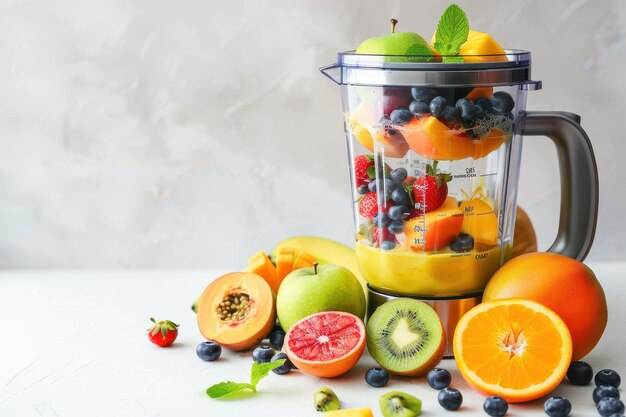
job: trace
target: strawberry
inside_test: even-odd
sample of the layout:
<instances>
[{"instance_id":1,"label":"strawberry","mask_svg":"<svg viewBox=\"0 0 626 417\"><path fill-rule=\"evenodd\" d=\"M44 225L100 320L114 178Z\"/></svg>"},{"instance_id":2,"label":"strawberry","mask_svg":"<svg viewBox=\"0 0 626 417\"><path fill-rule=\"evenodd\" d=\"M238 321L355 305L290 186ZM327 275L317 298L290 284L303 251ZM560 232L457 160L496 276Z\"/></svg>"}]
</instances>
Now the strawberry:
<instances>
[{"instance_id":1,"label":"strawberry","mask_svg":"<svg viewBox=\"0 0 626 417\"><path fill-rule=\"evenodd\" d=\"M154 318L150 318L150 321L155 324L148 330L148 335L151 342L161 347L166 347L171 345L175 340L177 336L178 332L178 325L168 320L156 322Z\"/></svg>"},{"instance_id":2,"label":"strawberry","mask_svg":"<svg viewBox=\"0 0 626 417\"><path fill-rule=\"evenodd\" d=\"M368 184L375 177L375 172L373 156L363 155L359 155L354 158L354 166L355 182L357 188L364 184Z\"/></svg>"},{"instance_id":3,"label":"strawberry","mask_svg":"<svg viewBox=\"0 0 626 417\"><path fill-rule=\"evenodd\" d=\"M374 227L373 237L374 239L375 246L380 246L381 241L388 241L397 242L396 237L394 234L389 231L386 227L381 229L377 227Z\"/></svg>"},{"instance_id":4,"label":"strawberry","mask_svg":"<svg viewBox=\"0 0 626 417\"><path fill-rule=\"evenodd\" d=\"M377 193L375 192L369 192L364 196L360 199L359 206L359 211L362 216L370 220L379 212ZM384 206L380 208L382 212L387 212L390 207L389 203Z\"/></svg>"},{"instance_id":5,"label":"strawberry","mask_svg":"<svg viewBox=\"0 0 626 417\"><path fill-rule=\"evenodd\" d=\"M426 172L416 179L413 185L413 190L414 200L418 211L417 215L429 212L435 210L443 204L447 197L448 191L447 182L452 179L451 175L446 173L441 173L437 168L437 161L434 161L433 165L428 164Z\"/></svg>"}]
</instances>

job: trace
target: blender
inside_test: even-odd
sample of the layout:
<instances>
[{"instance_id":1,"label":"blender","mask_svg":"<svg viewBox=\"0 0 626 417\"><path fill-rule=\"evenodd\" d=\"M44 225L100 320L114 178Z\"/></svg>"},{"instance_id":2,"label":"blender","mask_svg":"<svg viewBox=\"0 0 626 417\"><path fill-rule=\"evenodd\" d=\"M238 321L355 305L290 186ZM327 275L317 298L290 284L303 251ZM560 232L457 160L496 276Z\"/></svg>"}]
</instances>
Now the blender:
<instances>
[{"instance_id":1,"label":"blender","mask_svg":"<svg viewBox=\"0 0 626 417\"><path fill-rule=\"evenodd\" d=\"M335 64L320 68L321 72L340 85L349 162L352 199L354 203L355 249L360 271L368 283L368 316L384 302L399 297L410 297L426 302L438 312L448 336L447 357L452 355L451 336L461 316L479 303L488 279L511 257L523 136L547 136L554 143L559 161L561 190L560 220L556 239L548 250L581 260L585 258L593 241L597 219L598 193L597 169L591 144L580 124L580 116L566 112L526 112L526 92L541 89L541 82L531 80L531 53L523 50L506 50L505 54L468 57L461 62L446 63L434 61L431 57L357 54L353 51L339 53Z\"/></svg>"}]
</instances>

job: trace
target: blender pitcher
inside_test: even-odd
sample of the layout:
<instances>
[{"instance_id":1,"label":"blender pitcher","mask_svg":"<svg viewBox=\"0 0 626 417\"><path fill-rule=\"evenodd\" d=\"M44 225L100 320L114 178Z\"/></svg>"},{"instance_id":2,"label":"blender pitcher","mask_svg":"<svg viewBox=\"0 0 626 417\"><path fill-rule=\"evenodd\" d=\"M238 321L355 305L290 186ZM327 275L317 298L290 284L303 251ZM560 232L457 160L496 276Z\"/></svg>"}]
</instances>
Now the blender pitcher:
<instances>
[{"instance_id":1,"label":"blender pitcher","mask_svg":"<svg viewBox=\"0 0 626 417\"><path fill-rule=\"evenodd\" d=\"M561 176L561 211L557 238L549 250L583 261L590 248L595 233L598 199L597 169L591 145L577 115L564 112L525 112L527 91L541 89L541 82L530 80L531 58L528 51L508 50L502 55L464 57L463 63L435 63L431 57L366 55L349 52L339 53L335 64L320 69L341 87L356 232L355 251L361 273L368 283L369 315L385 301L398 297L412 297L429 303L439 314L448 337L447 356L452 354L451 337L461 316L481 301L482 293L491 275L511 257L523 136L548 136L556 146Z\"/></svg>"}]
</instances>

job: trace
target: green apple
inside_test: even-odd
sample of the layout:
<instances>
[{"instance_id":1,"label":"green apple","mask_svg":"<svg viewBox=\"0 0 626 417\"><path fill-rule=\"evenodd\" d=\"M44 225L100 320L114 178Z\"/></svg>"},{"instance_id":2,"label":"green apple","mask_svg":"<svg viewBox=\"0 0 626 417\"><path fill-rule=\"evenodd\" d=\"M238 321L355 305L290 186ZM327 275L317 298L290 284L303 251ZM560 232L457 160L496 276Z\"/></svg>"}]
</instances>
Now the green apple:
<instances>
[{"instance_id":1,"label":"green apple","mask_svg":"<svg viewBox=\"0 0 626 417\"><path fill-rule=\"evenodd\" d=\"M292 272L284 279L279 289L276 302L277 316L282 328L286 331L299 320L312 314L323 311L338 311L349 312L363 319L366 311L366 300L361 284L351 271L341 266L330 264L322 264L312 267L299 269Z\"/></svg>"},{"instance_id":2,"label":"green apple","mask_svg":"<svg viewBox=\"0 0 626 417\"><path fill-rule=\"evenodd\" d=\"M391 33L385 36L370 38L362 42L356 50L356 54L383 55L398 55L402 56L413 55L425 55L432 56L433 54L427 42L419 34L412 32L395 32L395 26L398 20L392 19L391 22L392 26ZM385 61L406 61L405 57L386 57Z\"/></svg>"}]
</instances>

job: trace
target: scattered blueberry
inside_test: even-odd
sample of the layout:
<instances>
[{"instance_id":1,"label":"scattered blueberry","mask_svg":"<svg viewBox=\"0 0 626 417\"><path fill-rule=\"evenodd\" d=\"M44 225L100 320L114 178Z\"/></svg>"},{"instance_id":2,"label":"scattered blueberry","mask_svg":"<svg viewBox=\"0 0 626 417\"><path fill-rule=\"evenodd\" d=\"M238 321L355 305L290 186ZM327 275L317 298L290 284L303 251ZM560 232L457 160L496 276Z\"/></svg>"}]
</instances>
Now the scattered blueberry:
<instances>
[{"instance_id":1,"label":"scattered blueberry","mask_svg":"<svg viewBox=\"0 0 626 417\"><path fill-rule=\"evenodd\" d=\"M396 234L402 233L404 230L404 222L401 220L393 220L389 226L388 225L388 229L391 233ZM395 206L393 207L398 207L396 206Z\"/></svg>"},{"instance_id":2,"label":"scattered blueberry","mask_svg":"<svg viewBox=\"0 0 626 417\"><path fill-rule=\"evenodd\" d=\"M431 101L429 106L430 112L433 116L437 117L441 117L443 114L447 106L447 102L445 98L441 96L437 96Z\"/></svg>"},{"instance_id":3,"label":"scattered blueberry","mask_svg":"<svg viewBox=\"0 0 626 417\"><path fill-rule=\"evenodd\" d=\"M271 358L273 357L275 353L274 349L270 346L262 345L254 349L252 356L253 360L258 363L263 363L270 362Z\"/></svg>"},{"instance_id":4,"label":"scattered blueberry","mask_svg":"<svg viewBox=\"0 0 626 417\"><path fill-rule=\"evenodd\" d=\"M396 205L391 207L388 212L389 217L393 220L402 220L405 216L405 207L400 205Z\"/></svg>"},{"instance_id":5,"label":"scattered blueberry","mask_svg":"<svg viewBox=\"0 0 626 417\"><path fill-rule=\"evenodd\" d=\"M285 332L281 329L272 332L269 337L269 342L271 346L275 349L279 350L282 348L284 341L285 336Z\"/></svg>"},{"instance_id":6,"label":"scattered blueberry","mask_svg":"<svg viewBox=\"0 0 626 417\"><path fill-rule=\"evenodd\" d=\"M391 220L388 214L384 212L379 212L374 216L373 220L374 224L378 227L386 227L391 221Z\"/></svg>"},{"instance_id":7,"label":"scattered blueberry","mask_svg":"<svg viewBox=\"0 0 626 417\"><path fill-rule=\"evenodd\" d=\"M544 404L544 410L547 415L551 417L567 417L571 411L571 404L569 400L565 398L561 397L550 397Z\"/></svg>"},{"instance_id":8,"label":"scattered blueberry","mask_svg":"<svg viewBox=\"0 0 626 417\"><path fill-rule=\"evenodd\" d=\"M389 177L393 182L397 183L401 183L407 178L408 174L406 169L402 167L394 169L390 172Z\"/></svg>"},{"instance_id":9,"label":"scattered blueberry","mask_svg":"<svg viewBox=\"0 0 626 417\"><path fill-rule=\"evenodd\" d=\"M365 380L370 386L377 387L382 387L387 385L389 379L389 375L388 371L382 368L375 367L377 368L371 368L366 371L365 376Z\"/></svg>"},{"instance_id":10,"label":"scattered blueberry","mask_svg":"<svg viewBox=\"0 0 626 417\"><path fill-rule=\"evenodd\" d=\"M380 244L380 248L385 251L392 250L395 248L396 244L394 241L385 240Z\"/></svg>"},{"instance_id":11,"label":"scattered blueberry","mask_svg":"<svg viewBox=\"0 0 626 417\"><path fill-rule=\"evenodd\" d=\"M608 385L613 386L618 389L621 383L621 379L619 374L615 371L610 369L603 369L596 374L594 382L595 382L596 386L604 385Z\"/></svg>"},{"instance_id":12,"label":"scattered blueberry","mask_svg":"<svg viewBox=\"0 0 626 417\"><path fill-rule=\"evenodd\" d=\"M503 91L498 91L493 94L492 103L493 109L499 113L502 114L510 113L514 107L515 103L511 95Z\"/></svg>"},{"instance_id":13,"label":"scattered blueberry","mask_svg":"<svg viewBox=\"0 0 626 417\"><path fill-rule=\"evenodd\" d=\"M392 192L391 197L391 198L396 204L404 206L410 206L411 202L410 197L407 192L403 187L398 187Z\"/></svg>"},{"instance_id":14,"label":"scattered blueberry","mask_svg":"<svg viewBox=\"0 0 626 417\"><path fill-rule=\"evenodd\" d=\"M437 95L437 91L431 88L427 87L414 87L411 89L411 93L414 99L417 101L423 102L427 104Z\"/></svg>"},{"instance_id":15,"label":"scattered blueberry","mask_svg":"<svg viewBox=\"0 0 626 417\"><path fill-rule=\"evenodd\" d=\"M592 381L593 377L593 371L591 366L587 363L583 361L576 361L571 363L568 369L567 373L567 377L570 382L575 385L588 385Z\"/></svg>"},{"instance_id":16,"label":"scattered blueberry","mask_svg":"<svg viewBox=\"0 0 626 417\"><path fill-rule=\"evenodd\" d=\"M599 414L603 417L608 417L613 414L623 414L625 410L625 406L623 402L617 398L611 397L605 397L600 400L597 405L597 410Z\"/></svg>"},{"instance_id":17,"label":"scattered blueberry","mask_svg":"<svg viewBox=\"0 0 626 417\"><path fill-rule=\"evenodd\" d=\"M478 112L486 113L490 113L493 112L492 104L490 99L486 98L479 98L474 103L476 107Z\"/></svg>"},{"instance_id":18,"label":"scattered blueberry","mask_svg":"<svg viewBox=\"0 0 626 417\"><path fill-rule=\"evenodd\" d=\"M474 119L461 119L460 123L463 128L468 129L469 129L475 126L476 122L476 120Z\"/></svg>"},{"instance_id":19,"label":"scattered blueberry","mask_svg":"<svg viewBox=\"0 0 626 417\"><path fill-rule=\"evenodd\" d=\"M455 411L461 406L463 399L462 395L457 389L453 388L446 387L439 392L438 397L438 401L441 406L445 409L449 411Z\"/></svg>"},{"instance_id":20,"label":"scattered blueberry","mask_svg":"<svg viewBox=\"0 0 626 417\"><path fill-rule=\"evenodd\" d=\"M427 377L427 381L430 386L434 389L440 390L444 388L448 387L451 382L451 376L450 372L445 369L439 368L435 368L428 372Z\"/></svg>"},{"instance_id":21,"label":"scattered blueberry","mask_svg":"<svg viewBox=\"0 0 626 417\"><path fill-rule=\"evenodd\" d=\"M400 108L392 111L390 117L391 123L398 125L405 125L413 118L413 114L406 108Z\"/></svg>"},{"instance_id":22,"label":"scattered blueberry","mask_svg":"<svg viewBox=\"0 0 626 417\"><path fill-rule=\"evenodd\" d=\"M450 247L454 252L463 252L468 251L474 248L474 238L470 235L465 233L461 233L451 242Z\"/></svg>"},{"instance_id":23,"label":"scattered blueberry","mask_svg":"<svg viewBox=\"0 0 626 417\"><path fill-rule=\"evenodd\" d=\"M368 185L368 191L371 192L376 192L377 186L377 181L371 181Z\"/></svg>"},{"instance_id":24,"label":"scattered blueberry","mask_svg":"<svg viewBox=\"0 0 626 417\"><path fill-rule=\"evenodd\" d=\"M447 122L454 124L458 123L461 116L461 113L459 109L455 107L451 106L447 106L443 113L443 119Z\"/></svg>"},{"instance_id":25,"label":"scattered blueberry","mask_svg":"<svg viewBox=\"0 0 626 417\"><path fill-rule=\"evenodd\" d=\"M413 115L420 116L424 115L429 114L430 111L428 103L421 101L413 101L409 106L409 110Z\"/></svg>"},{"instance_id":26,"label":"scattered blueberry","mask_svg":"<svg viewBox=\"0 0 626 417\"><path fill-rule=\"evenodd\" d=\"M460 115L461 119L472 120L476 118L476 108L473 102L466 98L461 98L456 102L455 107L460 111Z\"/></svg>"},{"instance_id":27,"label":"scattered blueberry","mask_svg":"<svg viewBox=\"0 0 626 417\"><path fill-rule=\"evenodd\" d=\"M280 352L274 355L273 355L270 361L270 362L274 362L281 359L285 359L285 363L279 367L272 369L273 372L277 374L282 375L289 373L293 368L294 367L292 363L284 352Z\"/></svg>"},{"instance_id":28,"label":"scattered blueberry","mask_svg":"<svg viewBox=\"0 0 626 417\"><path fill-rule=\"evenodd\" d=\"M368 184L364 184L360 185L357 189L358 194L364 195L368 193L369 191L369 184L371 184L371 182Z\"/></svg>"},{"instance_id":29,"label":"scattered blueberry","mask_svg":"<svg viewBox=\"0 0 626 417\"><path fill-rule=\"evenodd\" d=\"M211 341L206 341L199 344L196 349L197 356L204 361L213 361L219 358L222 350L220 345L218 343Z\"/></svg>"},{"instance_id":30,"label":"scattered blueberry","mask_svg":"<svg viewBox=\"0 0 626 417\"><path fill-rule=\"evenodd\" d=\"M483 406L484 411L490 416L495 417L499 417L503 416L507 413L508 409L508 404L506 400L501 397L497 396L490 396L485 399Z\"/></svg>"},{"instance_id":31,"label":"scattered blueberry","mask_svg":"<svg viewBox=\"0 0 626 417\"><path fill-rule=\"evenodd\" d=\"M602 398L609 397L620 399L620 395L619 390L615 387L608 385L600 385L594 389L592 396L594 403L598 403Z\"/></svg>"}]
</instances>

